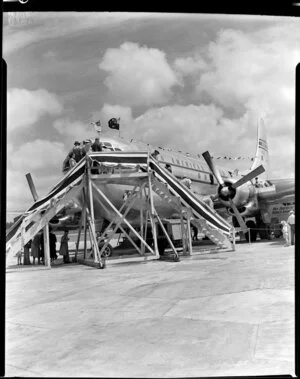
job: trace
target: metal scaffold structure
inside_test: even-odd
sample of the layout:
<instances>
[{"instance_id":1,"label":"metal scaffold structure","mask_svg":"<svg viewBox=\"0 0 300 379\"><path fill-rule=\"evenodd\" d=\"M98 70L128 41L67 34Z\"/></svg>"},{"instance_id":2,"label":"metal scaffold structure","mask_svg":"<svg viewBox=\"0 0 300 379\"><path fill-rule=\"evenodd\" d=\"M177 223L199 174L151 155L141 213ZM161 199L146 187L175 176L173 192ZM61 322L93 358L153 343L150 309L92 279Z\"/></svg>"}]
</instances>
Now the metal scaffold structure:
<instances>
[{"instance_id":1,"label":"metal scaffold structure","mask_svg":"<svg viewBox=\"0 0 300 379\"><path fill-rule=\"evenodd\" d=\"M41 229L46 228L50 220L64 208L71 200L80 203L82 209L80 225L78 231L75 259L77 259L82 231L84 236L84 263L92 259L95 266L101 268L106 267L106 261L103 253L118 229L121 231L136 249L142 259L146 260L149 254L158 259L160 256L161 238L158 234L158 227L162 233L165 245L170 245L175 262L179 260L179 255L167 230L165 222L155 205L155 198L159 197L178 213L180 218L183 249L186 254L191 254L192 250L190 223L198 228L220 248L229 248L234 249L234 228L225 220L198 198L146 152L128 153L123 152L105 153L90 153L67 173L48 195L41 199L34 198L35 202L10 229L7 234L7 254L15 254L23 248ZM114 203L102 189L102 185L108 184L125 185L131 188L130 193L119 208ZM97 234L94 208L95 204L105 207L111 216L109 223L100 236L100 240L105 235L105 242L100 244ZM127 217L133 208L139 210L140 223L138 228L134 228ZM110 167L114 166L120 169L104 173L96 169L105 166ZM50 268L49 247L45 251L45 260ZM87 251L87 235L90 239L91 253ZM129 172L121 169L128 166L137 168ZM49 244L48 233L44 233L45 245Z\"/></svg>"}]
</instances>

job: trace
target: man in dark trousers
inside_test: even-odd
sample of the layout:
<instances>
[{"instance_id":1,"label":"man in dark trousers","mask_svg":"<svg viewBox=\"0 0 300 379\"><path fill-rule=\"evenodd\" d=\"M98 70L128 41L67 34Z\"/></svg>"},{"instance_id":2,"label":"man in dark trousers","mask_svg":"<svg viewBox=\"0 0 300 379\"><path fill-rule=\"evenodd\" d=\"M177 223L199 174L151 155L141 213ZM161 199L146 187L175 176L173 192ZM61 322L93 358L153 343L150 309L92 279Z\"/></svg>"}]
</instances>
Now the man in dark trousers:
<instances>
[{"instance_id":1,"label":"man in dark trousers","mask_svg":"<svg viewBox=\"0 0 300 379\"><path fill-rule=\"evenodd\" d=\"M40 253L41 263L43 264L45 263L44 256L44 235L43 230L40 236Z\"/></svg>"},{"instance_id":2,"label":"man in dark trousers","mask_svg":"<svg viewBox=\"0 0 300 379\"><path fill-rule=\"evenodd\" d=\"M30 259L30 249L32 240L31 242L31 240L26 244L24 246L24 265L29 265L31 264Z\"/></svg>"},{"instance_id":3,"label":"man in dark trousers","mask_svg":"<svg viewBox=\"0 0 300 379\"><path fill-rule=\"evenodd\" d=\"M91 146L93 152L98 152L103 150L103 146L98 137L94 139L96 140L95 141Z\"/></svg>"},{"instance_id":4,"label":"man in dark trousers","mask_svg":"<svg viewBox=\"0 0 300 379\"><path fill-rule=\"evenodd\" d=\"M50 254L51 262L57 259L56 248L56 244L57 240L56 235L51 231L53 230L49 230L50 249Z\"/></svg>"}]
</instances>

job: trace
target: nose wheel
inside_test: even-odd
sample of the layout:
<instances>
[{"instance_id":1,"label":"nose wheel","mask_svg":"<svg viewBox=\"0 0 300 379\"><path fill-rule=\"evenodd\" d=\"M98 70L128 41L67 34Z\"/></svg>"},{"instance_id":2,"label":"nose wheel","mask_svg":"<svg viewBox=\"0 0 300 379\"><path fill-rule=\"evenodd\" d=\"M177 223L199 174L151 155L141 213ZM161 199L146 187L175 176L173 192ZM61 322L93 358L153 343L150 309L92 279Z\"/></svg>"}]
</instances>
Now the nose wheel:
<instances>
[{"instance_id":1,"label":"nose wheel","mask_svg":"<svg viewBox=\"0 0 300 379\"><path fill-rule=\"evenodd\" d=\"M250 220L246 222L246 225L249 229L249 231L245 233L244 234L245 238L247 242L255 242L257 238L257 233L256 226L255 222Z\"/></svg>"}]
</instances>

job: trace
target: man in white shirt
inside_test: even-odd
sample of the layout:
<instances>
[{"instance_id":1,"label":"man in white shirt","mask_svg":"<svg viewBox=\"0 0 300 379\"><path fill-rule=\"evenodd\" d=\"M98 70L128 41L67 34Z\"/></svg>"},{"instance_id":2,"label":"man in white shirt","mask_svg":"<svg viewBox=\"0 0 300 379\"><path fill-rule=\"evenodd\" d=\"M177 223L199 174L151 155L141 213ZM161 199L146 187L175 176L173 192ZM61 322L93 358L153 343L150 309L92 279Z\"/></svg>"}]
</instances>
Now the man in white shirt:
<instances>
[{"instance_id":1,"label":"man in white shirt","mask_svg":"<svg viewBox=\"0 0 300 379\"><path fill-rule=\"evenodd\" d=\"M289 228L288 227L289 233L289 241L291 245L294 245L295 235L295 216L294 211L290 211L289 213L289 217L288 217L287 221Z\"/></svg>"}]
</instances>

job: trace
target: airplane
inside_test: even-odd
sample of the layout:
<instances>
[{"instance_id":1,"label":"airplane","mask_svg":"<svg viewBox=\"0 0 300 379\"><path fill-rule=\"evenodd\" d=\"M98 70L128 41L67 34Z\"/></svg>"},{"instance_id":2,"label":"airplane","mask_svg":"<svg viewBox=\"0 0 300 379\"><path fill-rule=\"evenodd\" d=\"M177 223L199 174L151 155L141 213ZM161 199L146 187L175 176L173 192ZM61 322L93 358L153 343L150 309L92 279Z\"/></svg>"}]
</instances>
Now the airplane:
<instances>
[{"instance_id":1,"label":"airplane","mask_svg":"<svg viewBox=\"0 0 300 379\"><path fill-rule=\"evenodd\" d=\"M256 240L258 233L261 239L270 238L270 232L283 219L287 219L289 211L294 208L295 200L295 184L294 179L278 179L270 180L269 175L269 156L266 129L263 121L261 118L258 123L256 154L251 169L237 176L234 171L215 165L214 161L209 152L198 154L190 154L172 150L167 148L157 147L132 139L128 140L122 137L112 135L115 131L108 130L101 133L101 141L103 145L103 151L99 153L90 153L90 157L105 155L116 152L125 153L143 152L158 153L155 158L159 165L163 167L170 164L173 176L180 180L187 178L191 180L191 189L195 196L204 201L209 200L208 204L213 207L215 212L231 222L242 230L246 239L252 242ZM53 230L78 229L80 222L83 201L81 197L73 200L59 213L48 222ZM94 175L92 170L92 180L118 209L122 206L125 193L132 190L131 186L119 184L104 184L101 180L101 175ZM99 233L112 218L111 212L95 194L93 199L96 229ZM162 199L154 193L154 202L161 218L167 219L176 218L176 212ZM138 200L125 218L134 226L140 227L140 209L141 205ZM112 172L119 169L115 163L113 164L105 164L101 169L103 173ZM132 172L145 169L134 164L127 164L126 169L123 165L122 171ZM7 233L7 239L11 234L13 226ZM63 176L67 178L72 169ZM261 179L256 181L258 174ZM249 232L244 231L248 228Z\"/></svg>"},{"instance_id":2,"label":"airplane","mask_svg":"<svg viewBox=\"0 0 300 379\"><path fill-rule=\"evenodd\" d=\"M262 117L258 122L256 152L251 168L246 172L236 175L234 171L217 166L208 151L202 154L183 153L166 148L156 147L133 139L129 140L103 132L100 139L103 144L103 152L119 151L128 152L136 152L140 151L157 152L156 160L164 167L170 165L174 176L178 179L189 178L192 184L190 189L203 200L212 199L214 208L224 218L231 219L234 226L243 229L249 228L250 232L244 234L246 239L254 242L259 234L261 239L270 238L271 229L278 226L281 220L286 220L290 210L294 209L295 199L295 179L269 179L269 151L266 128ZM58 229L69 227L75 229L80 218L80 198L76 206L72 205L56 216L51 223ZM96 175L93 180L110 199L117 208L121 207L124 194L131 190L128 186L98 183ZM109 210L103 205L99 207L99 200L94 199L95 219L102 222L110 218ZM170 209L163 200L157 196L154 203L164 218L173 218L174 210ZM132 209L128 215L129 222L139 225L139 203L137 203L136 208ZM114 166L109 169L114 171Z\"/></svg>"}]
</instances>

